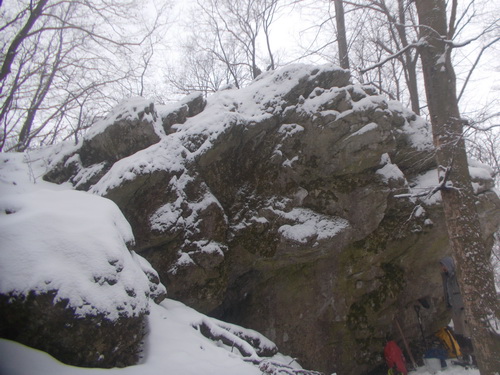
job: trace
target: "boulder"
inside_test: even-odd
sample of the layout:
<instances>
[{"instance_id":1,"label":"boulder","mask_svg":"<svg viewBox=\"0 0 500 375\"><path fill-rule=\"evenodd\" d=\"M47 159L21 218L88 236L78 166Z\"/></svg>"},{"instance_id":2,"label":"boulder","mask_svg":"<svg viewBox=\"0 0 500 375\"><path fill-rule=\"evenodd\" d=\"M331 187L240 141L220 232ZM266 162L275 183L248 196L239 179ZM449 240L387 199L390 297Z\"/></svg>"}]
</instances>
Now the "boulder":
<instances>
[{"instance_id":1,"label":"boulder","mask_svg":"<svg viewBox=\"0 0 500 375\"><path fill-rule=\"evenodd\" d=\"M118 161L92 185L90 191L115 201L132 226L136 237L136 250L149 261L169 288L169 295L217 318L258 330L277 343L280 350L299 356L303 365L330 373L360 374L382 364L382 348L388 336L400 341L397 324L402 327L409 341L421 340L414 306L420 306L424 330L428 334L450 321L443 300L438 260L450 252L439 193L421 199L415 196L438 183L431 136L426 122L400 104L377 94L372 87L349 83L349 72L330 65L321 66L293 65L281 70L262 74L247 87L239 90L224 90L209 97L202 111L191 117L177 112L170 115L164 108L160 116L167 130L159 142ZM476 171L478 204L486 241L490 241L500 222L499 198L491 189L491 178Z\"/></svg>"},{"instance_id":2,"label":"boulder","mask_svg":"<svg viewBox=\"0 0 500 375\"><path fill-rule=\"evenodd\" d=\"M72 152L63 155L62 159L43 177L46 181L58 183L70 180L76 189L86 190L101 178L111 167L117 161L151 145L157 143L160 139L157 133L159 119L153 103L141 98L133 98L123 102L112 110L110 114L96 123Z\"/></svg>"},{"instance_id":3,"label":"boulder","mask_svg":"<svg viewBox=\"0 0 500 375\"><path fill-rule=\"evenodd\" d=\"M58 291L50 291L42 293L31 291L27 295L5 294L0 294L0 337L16 341L28 346L47 352L55 358L64 363L75 366L84 367L97 367L106 368L130 366L138 363L142 343L146 330L147 321L144 313L133 317L125 316L115 320L110 320L103 314L98 313L83 317L78 315L73 307L68 306L68 300L59 300L55 297Z\"/></svg>"},{"instance_id":4,"label":"boulder","mask_svg":"<svg viewBox=\"0 0 500 375\"><path fill-rule=\"evenodd\" d=\"M0 252L0 337L16 341L44 351L66 364L84 367L122 367L137 364L142 347L142 341L147 331L147 318L150 300L159 302L167 296L156 272L146 260L127 248L133 246L133 235L130 227L115 204L109 200L86 193L71 190L57 191L41 189L26 193L14 180L14 192L5 192L0 201L0 236L2 240Z\"/></svg>"},{"instance_id":5,"label":"boulder","mask_svg":"<svg viewBox=\"0 0 500 375\"><path fill-rule=\"evenodd\" d=\"M192 117L202 112L206 105L206 100L201 93L194 93L187 96L179 102L161 106L158 111L162 119L163 130L168 134L174 131L171 126L184 124L188 117Z\"/></svg>"}]
</instances>

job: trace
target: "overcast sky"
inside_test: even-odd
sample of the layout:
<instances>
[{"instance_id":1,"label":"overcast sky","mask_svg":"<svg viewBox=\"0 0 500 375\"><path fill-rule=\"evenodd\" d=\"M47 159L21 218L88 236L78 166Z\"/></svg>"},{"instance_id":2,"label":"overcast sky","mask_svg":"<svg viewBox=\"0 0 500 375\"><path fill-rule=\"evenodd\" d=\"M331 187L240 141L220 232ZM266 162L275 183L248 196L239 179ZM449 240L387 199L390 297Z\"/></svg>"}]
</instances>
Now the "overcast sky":
<instances>
[{"instance_id":1,"label":"overcast sky","mask_svg":"<svg viewBox=\"0 0 500 375\"><path fill-rule=\"evenodd\" d=\"M293 61L300 53L300 46L306 46L312 37L312 33L305 32L312 27L319 12L315 10L312 15L300 7L295 6L284 9L272 26L272 45L277 50L282 62ZM461 109L464 114L484 106L487 103L496 101L497 111L500 111L500 57L499 46L488 49L483 55L481 64L474 72L469 83L470 87L460 103ZM481 42L475 42L456 52L455 64L458 78L457 83L457 90L461 89L461 83L482 46ZM182 25L189 19L188 14L189 8L196 5L196 0L175 0L176 24L171 28L174 39L169 42L171 48L176 49L178 44L182 39ZM482 27L481 23L468 26L469 31L468 35L474 35L474 31ZM320 58L316 57L300 61L318 63L326 62ZM325 17L327 13L326 8L321 16Z\"/></svg>"}]
</instances>

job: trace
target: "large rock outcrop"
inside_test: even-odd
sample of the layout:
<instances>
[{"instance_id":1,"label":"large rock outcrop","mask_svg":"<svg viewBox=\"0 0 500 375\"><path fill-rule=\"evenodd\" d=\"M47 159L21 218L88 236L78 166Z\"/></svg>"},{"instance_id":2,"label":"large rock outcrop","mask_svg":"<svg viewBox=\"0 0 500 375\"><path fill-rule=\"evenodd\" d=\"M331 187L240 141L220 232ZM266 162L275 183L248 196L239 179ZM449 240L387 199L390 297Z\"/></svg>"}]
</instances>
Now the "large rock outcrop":
<instances>
[{"instance_id":1,"label":"large rock outcrop","mask_svg":"<svg viewBox=\"0 0 500 375\"><path fill-rule=\"evenodd\" d=\"M437 182L431 139L425 122L399 104L376 94L372 87L351 84L348 72L329 65L318 67L297 65L261 75L245 89L220 91L203 103L195 96L168 108L156 108L148 101L134 101L137 114L149 109L149 127L156 130L158 141L139 151L101 167L101 158L89 165L93 135L71 152L58 156L45 178L55 182L70 181L76 186L107 197L119 206L135 232L136 251L149 260L169 289L170 296L219 318L256 329L278 344L279 349L299 357L306 367L345 374L361 374L381 363L381 352L388 334L400 339L396 326L401 325L408 340L420 338L414 306L420 306L424 328L428 334L447 321L437 260L448 253L446 230L438 193L426 198L408 198L414 192L420 193ZM487 242L500 222L500 201L485 180L477 180L476 190ZM117 124L110 120L107 124L112 135ZM129 120L142 135L142 124Z\"/></svg>"}]
</instances>

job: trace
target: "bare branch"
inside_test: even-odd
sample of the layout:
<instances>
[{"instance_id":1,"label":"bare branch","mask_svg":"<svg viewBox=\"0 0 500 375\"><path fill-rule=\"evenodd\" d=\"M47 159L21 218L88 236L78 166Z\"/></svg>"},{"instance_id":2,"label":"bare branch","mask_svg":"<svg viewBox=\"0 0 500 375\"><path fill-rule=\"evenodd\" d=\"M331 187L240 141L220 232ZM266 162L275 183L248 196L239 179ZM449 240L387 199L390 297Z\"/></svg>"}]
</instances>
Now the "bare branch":
<instances>
[{"instance_id":1,"label":"bare branch","mask_svg":"<svg viewBox=\"0 0 500 375\"><path fill-rule=\"evenodd\" d=\"M0 70L0 82L4 80L11 71L12 64L17 53L17 51L23 40L29 37L29 33L31 29L42 13L43 9L49 0L40 0L35 8L31 10L30 15L26 23L13 40L9 47L5 57L4 61Z\"/></svg>"},{"instance_id":2,"label":"bare branch","mask_svg":"<svg viewBox=\"0 0 500 375\"><path fill-rule=\"evenodd\" d=\"M457 98L458 103L459 102L463 95L469 81L483 54L487 49L496 43L500 41L500 37L497 37L481 48L480 52L476 58L474 62L474 63L469 71L464 83L461 89Z\"/></svg>"},{"instance_id":3,"label":"bare branch","mask_svg":"<svg viewBox=\"0 0 500 375\"><path fill-rule=\"evenodd\" d=\"M391 55L387 57L375 64L369 67L364 69L360 69L360 72L363 74L369 71L380 67L387 63L389 61L397 58L403 54L408 50L421 47L425 45L425 42L421 41L420 41L415 42L408 45L392 55Z\"/></svg>"}]
</instances>

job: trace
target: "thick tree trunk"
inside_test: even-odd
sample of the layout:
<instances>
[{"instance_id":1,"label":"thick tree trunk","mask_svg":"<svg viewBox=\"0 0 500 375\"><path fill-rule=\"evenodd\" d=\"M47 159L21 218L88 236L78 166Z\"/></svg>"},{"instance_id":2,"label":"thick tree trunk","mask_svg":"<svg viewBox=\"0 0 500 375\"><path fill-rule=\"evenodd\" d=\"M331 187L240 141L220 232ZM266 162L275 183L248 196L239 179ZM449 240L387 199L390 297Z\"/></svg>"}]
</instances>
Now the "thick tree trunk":
<instances>
[{"instance_id":1,"label":"thick tree trunk","mask_svg":"<svg viewBox=\"0 0 500 375\"><path fill-rule=\"evenodd\" d=\"M336 21L337 31L337 40L339 51L339 56L340 66L345 69L350 69L349 59L348 54L348 49L345 22L344 15L343 0L334 0Z\"/></svg>"},{"instance_id":2,"label":"thick tree trunk","mask_svg":"<svg viewBox=\"0 0 500 375\"><path fill-rule=\"evenodd\" d=\"M408 77L408 88L409 92L412 111L419 115L420 115L420 107L418 87L417 78L416 63L412 61L412 57L407 55L407 68L406 66Z\"/></svg>"},{"instance_id":3,"label":"thick tree trunk","mask_svg":"<svg viewBox=\"0 0 500 375\"><path fill-rule=\"evenodd\" d=\"M404 55L405 67L404 65L406 79L409 92L412 111L419 115L420 115L420 108L418 86L416 66L417 62L417 57L413 58L411 50L407 49ZM399 22L396 26L397 31L400 38L403 49L409 45L406 32L406 5L404 0L398 0L398 20Z\"/></svg>"},{"instance_id":4,"label":"thick tree trunk","mask_svg":"<svg viewBox=\"0 0 500 375\"><path fill-rule=\"evenodd\" d=\"M490 261L490 252L486 247L482 238L480 225L475 206L475 199L470 179L463 135L463 124L461 120L456 97L456 79L451 60L451 44L447 41L446 0L418 0L416 4L420 23L421 37L426 43L420 50L429 111L431 117L437 162L440 169L440 178L445 178L447 182L441 193L452 253L457 265L457 274L464 301L466 318L470 327L474 349L481 375L492 375L500 373L500 338L499 329L494 326L500 316L499 303L494 286L493 273Z\"/></svg>"}]
</instances>

